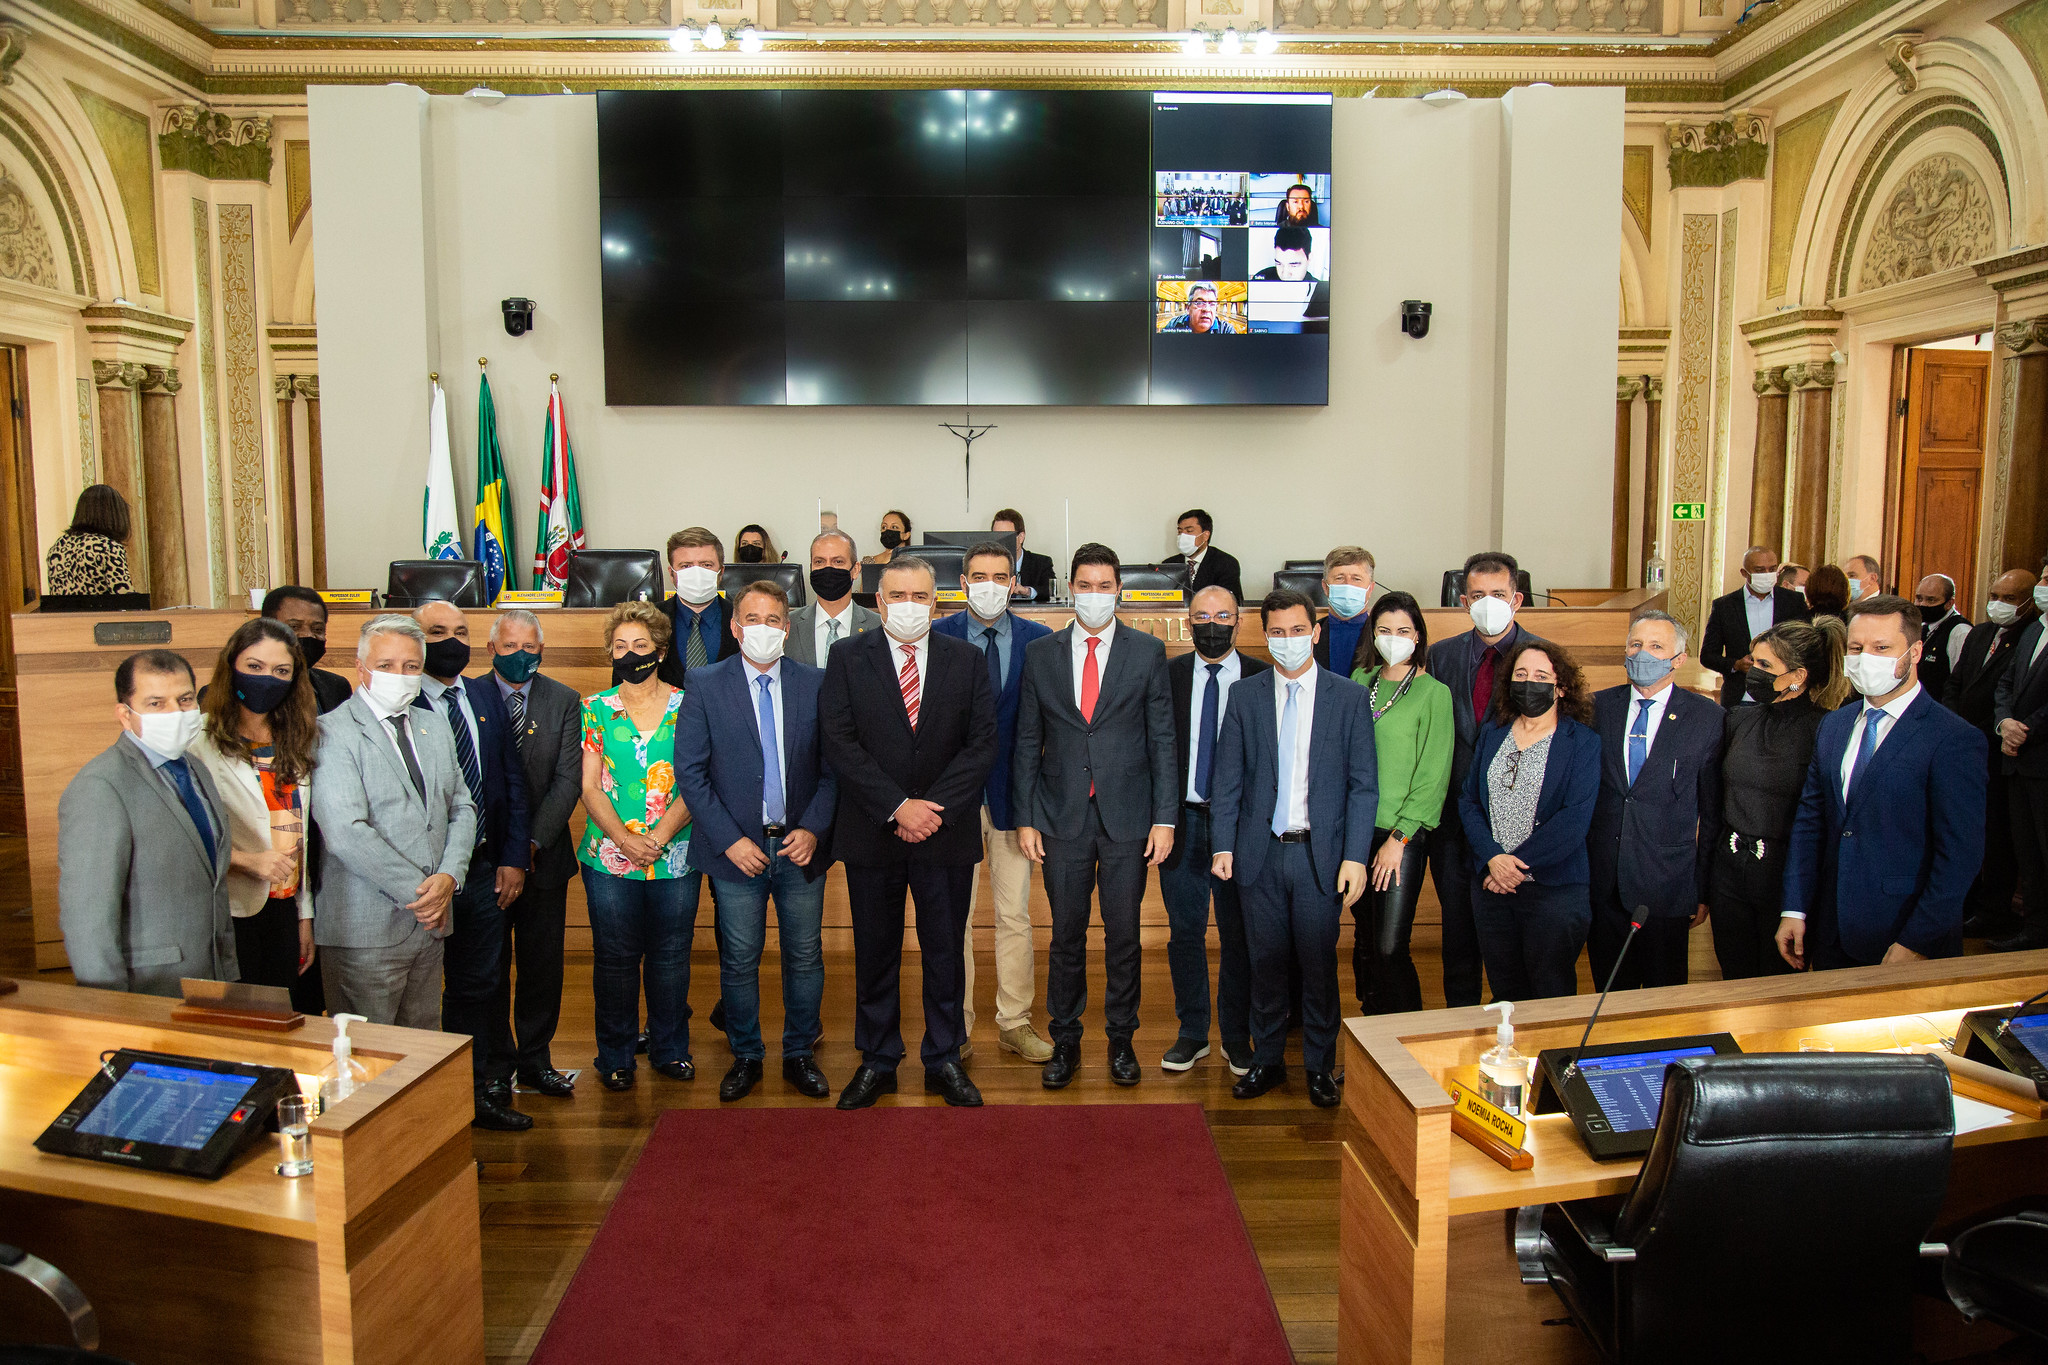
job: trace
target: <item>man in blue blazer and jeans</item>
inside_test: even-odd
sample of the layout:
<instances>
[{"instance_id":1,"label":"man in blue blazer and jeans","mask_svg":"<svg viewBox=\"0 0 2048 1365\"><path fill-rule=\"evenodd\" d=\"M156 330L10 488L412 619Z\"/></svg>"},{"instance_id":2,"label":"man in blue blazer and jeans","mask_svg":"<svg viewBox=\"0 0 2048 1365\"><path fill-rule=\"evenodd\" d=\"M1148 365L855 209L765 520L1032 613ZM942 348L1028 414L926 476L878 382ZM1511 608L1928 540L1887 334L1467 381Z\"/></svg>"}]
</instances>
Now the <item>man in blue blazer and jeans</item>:
<instances>
[{"instance_id":1,"label":"man in blue blazer and jeans","mask_svg":"<svg viewBox=\"0 0 2048 1365\"><path fill-rule=\"evenodd\" d=\"M1377 808L1377 758L1369 697L1364 688L1313 662L1318 629L1314 605L1303 593L1279 589L1263 599L1260 616L1275 667L1234 684L1227 703L1211 801L1214 875L1239 885L1252 970L1252 1066L1231 1090L1236 1099L1253 1099L1285 1082L1289 958L1300 957L1303 985L1303 1057L1310 1099L1320 1108L1340 1102L1334 1078L1339 1011L1336 947L1342 915L1366 890Z\"/></svg>"},{"instance_id":2,"label":"man in blue blazer and jeans","mask_svg":"<svg viewBox=\"0 0 2048 1365\"><path fill-rule=\"evenodd\" d=\"M1859 600L1850 611L1845 671L1862 696L1862 705L1841 707L1823 720L1787 851L1783 916L1775 939L1781 954L1795 969L1889 964L1957 954L1963 908L1983 855L1987 741L1983 733L1942 706L1916 680L1923 626L1917 605L1894 594Z\"/></svg>"},{"instance_id":3,"label":"man in blue blazer and jeans","mask_svg":"<svg viewBox=\"0 0 2048 1365\"><path fill-rule=\"evenodd\" d=\"M933 625L932 632L963 639L982 652L996 699L998 736L995 762L985 786L980 821L994 899L994 949L997 975L996 1018L1000 1047L1040 1066L1051 1058L1052 1046L1037 1035L1030 1019L1036 980L1029 902L1032 863L1021 850L1011 811L1010 773L1026 647L1051 632L1045 625L1013 615L1009 610L1015 579L1012 560L1001 542L991 541L973 546L963 561L961 586L967 597L967 610L947 616ZM964 1024L971 1041L962 1047L963 1061L971 1055L975 985L974 921L979 879L969 897L964 953Z\"/></svg>"},{"instance_id":4,"label":"man in blue blazer and jeans","mask_svg":"<svg viewBox=\"0 0 2048 1365\"><path fill-rule=\"evenodd\" d=\"M762 579L749 584L731 606L730 630L741 652L692 671L676 721L675 788L692 815L689 863L720 883L719 912L726 929L720 940L721 993L734 1062L720 1085L721 1101L743 1098L762 1078L765 1047L760 1024L759 976L769 896L774 897L784 991L783 1076L797 1091L812 1098L826 1098L830 1086L814 1060L823 988L820 920L838 786L819 756L817 717L823 670L783 657L791 622L788 598L778 583Z\"/></svg>"}]
</instances>

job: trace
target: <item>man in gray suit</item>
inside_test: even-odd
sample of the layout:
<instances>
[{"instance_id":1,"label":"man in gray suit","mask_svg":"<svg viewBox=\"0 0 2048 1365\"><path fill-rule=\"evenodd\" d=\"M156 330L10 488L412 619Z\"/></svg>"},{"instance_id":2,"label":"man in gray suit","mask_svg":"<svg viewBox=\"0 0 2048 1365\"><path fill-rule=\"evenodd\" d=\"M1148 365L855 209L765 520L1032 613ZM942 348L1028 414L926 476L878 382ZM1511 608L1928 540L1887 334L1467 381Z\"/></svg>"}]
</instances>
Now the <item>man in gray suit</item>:
<instances>
[{"instance_id":1,"label":"man in gray suit","mask_svg":"<svg viewBox=\"0 0 2048 1365\"><path fill-rule=\"evenodd\" d=\"M1046 990L1054 1053L1043 1069L1042 1085L1053 1090L1070 1083L1078 1066L1087 984L1085 963L1091 892L1097 889L1105 939L1105 1017L1111 1080L1133 1086L1142 1075L1132 1046L1140 997L1139 913L1148 870L1170 855L1181 804L1171 688L1163 646L1155 637L1115 622L1121 568L1114 550L1092 542L1076 551L1069 576L1078 621L1027 646L1016 717L1012 772L1012 809L1020 851L1041 865L1054 926Z\"/></svg>"},{"instance_id":2,"label":"man in gray suit","mask_svg":"<svg viewBox=\"0 0 2048 1365\"><path fill-rule=\"evenodd\" d=\"M173 651L157 649L129 656L115 670L116 718L125 733L75 775L60 798L58 843L60 924L78 985L178 997L184 977L231 981L240 977L225 882L231 848L220 798L205 768L183 756L203 724L190 663Z\"/></svg>"},{"instance_id":3,"label":"man in gray suit","mask_svg":"<svg viewBox=\"0 0 2048 1365\"><path fill-rule=\"evenodd\" d=\"M833 528L816 536L811 544L810 604L792 613L785 657L819 668L825 667L831 645L880 625L880 614L851 601L858 555L855 543L849 534Z\"/></svg>"},{"instance_id":4,"label":"man in gray suit","mask_svg":"<svg viewBox=\"0 0 2048 1365\"><path fill-rule=\"evenodd\" d=\"M408 616L385 614L363 626L356 652L357 691L348 702L321 718L320 783L314 785L313 815L324 832L323 877L315 930L329 1007L390 1025L437 1030L441 1012L443 941L452 930L452 902L465 877L476 842L477 811L457 759L452 733L440 714L411 705L422 685L426 643L423 629Z\"/></svg>"}]
</instances>

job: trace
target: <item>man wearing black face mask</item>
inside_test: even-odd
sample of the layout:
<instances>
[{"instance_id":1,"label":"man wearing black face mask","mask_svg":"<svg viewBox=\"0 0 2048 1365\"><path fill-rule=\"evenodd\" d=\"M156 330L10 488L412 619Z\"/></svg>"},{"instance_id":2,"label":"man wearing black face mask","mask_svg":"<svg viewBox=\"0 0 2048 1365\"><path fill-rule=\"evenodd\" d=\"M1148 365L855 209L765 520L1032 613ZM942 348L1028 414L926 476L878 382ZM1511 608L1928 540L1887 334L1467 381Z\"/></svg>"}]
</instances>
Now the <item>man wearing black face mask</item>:
<instances>
[{"instance_id":1,"label":"man wearing black face mask","mask_svg":"<svg viewBox=\"0 0 2048 1365\"><path fill-rule=\"evenodd\" d=\"M832 645L870 630L882 622L879 613L852 602L853 573L858 551L849 534L835 529L821 532L810 545L810 604L792 613L786 656L814 667L825 667Z\"/></svg>"},{"instance_id":2,"label":"man wearing black face mask","mask_svg":"<svg viewBox=\"0 0 2048 1365\"><path fill-rule=\"evenodd\" d=\"M286 585L272 589L263 600L259 615L278 621L293 631L308 668L308 678L314 692L318 710L322 715L347 702L354 689L352 682L338 674L315 667L325 654L328 608L317 591L297 585ZM315 854L311 862L317 867L319 857Z\"/></svg>"},{"instance_id":3,"label":"man wearing black face mask","mask_svg":"<svg viewBox=\"0 0 2048 1365\"><path fill-rule=\"evenodd\" d=\"M413 613L427 638L422 689L412 705L441 715L453 733L457 762L476 808L476 847L465 882L453 898L453 930L444 947L443 1031L472 1035L479 1043L472 1047L476 1127L519 1132L531 1127L532 1119L509 1107L510 1094L493 1087L489 1041L495 1033L493 1013L504 971L506 909L522 895L531 858L528 788L503 697L491 677L462 678L470 659L469 628L461 610L448 602L430 602Z\"/></svg>"}]
</instances>

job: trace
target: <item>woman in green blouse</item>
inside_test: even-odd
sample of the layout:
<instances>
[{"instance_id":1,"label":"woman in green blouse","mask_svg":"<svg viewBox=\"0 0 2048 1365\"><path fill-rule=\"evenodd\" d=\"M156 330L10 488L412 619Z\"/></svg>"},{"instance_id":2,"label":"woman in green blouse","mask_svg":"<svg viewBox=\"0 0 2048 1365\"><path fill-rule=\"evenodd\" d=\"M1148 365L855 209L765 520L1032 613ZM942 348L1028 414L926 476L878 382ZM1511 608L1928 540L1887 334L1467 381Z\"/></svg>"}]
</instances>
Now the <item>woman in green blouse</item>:
<instances>
[{"instance_id":1,"label":"woman in green blouse","mask_svg":"<svg viewBox=\"0 0 2048 1365\"><path fill-rule=\"evenodd\" d=\"M1418 975L1408 949L1426 860L1427 835L1441 817L1450 777L1454 739L1452 697L1447 687L1426 673L1428 639L1423 611L1411 594L1389 591L1372 608L1365 631L1382 664L1353 671L1352 679L1368 689L1375 733L1379 794L1371 867L1371 891L1354 905L1355 929L1353 964L1358 1001L1366 1014L1414 1011L1423 1008Z\"/></svg>"}]
</instances>

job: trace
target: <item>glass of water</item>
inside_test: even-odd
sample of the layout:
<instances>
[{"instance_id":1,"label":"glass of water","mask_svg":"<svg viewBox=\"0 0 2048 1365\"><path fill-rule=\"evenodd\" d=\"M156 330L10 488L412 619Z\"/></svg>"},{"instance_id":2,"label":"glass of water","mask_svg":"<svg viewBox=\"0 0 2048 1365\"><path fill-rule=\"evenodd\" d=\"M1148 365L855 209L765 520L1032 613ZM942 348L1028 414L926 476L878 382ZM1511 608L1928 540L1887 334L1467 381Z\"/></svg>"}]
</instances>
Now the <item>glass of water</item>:
<instances>
[{"instance_id":1,"label":"glass of water","mask_svg":"<svg viewBox=\"0 0 2048 1365\"><path fill-rule=\"evenodd\" d=\"M310 1137L310 1124L313 1113L313 1102L305 1096L296 1094L283 1097L277 1104L277 1117L282 1159L275 1169L277 1174L287 1177L300 1177L312 1173Z\"/></svg>"}]
</instances>

